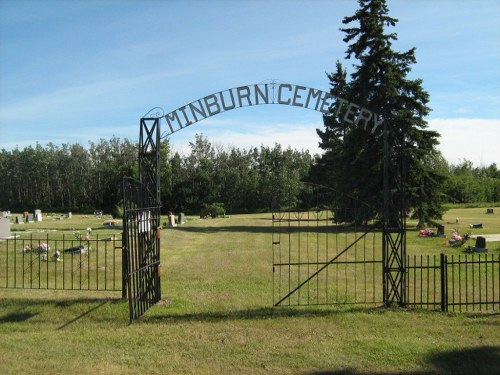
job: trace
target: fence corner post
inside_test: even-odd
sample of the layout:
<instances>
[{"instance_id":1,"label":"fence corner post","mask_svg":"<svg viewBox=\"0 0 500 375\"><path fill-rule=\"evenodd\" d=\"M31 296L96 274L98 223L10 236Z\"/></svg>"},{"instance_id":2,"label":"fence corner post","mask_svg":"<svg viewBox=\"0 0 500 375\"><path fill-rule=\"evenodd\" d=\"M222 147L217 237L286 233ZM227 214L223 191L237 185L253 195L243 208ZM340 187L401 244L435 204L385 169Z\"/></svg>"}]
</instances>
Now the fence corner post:
<instances>
[{"instance_id":1,"label":"fence corner post","mask_svg":"<svg viewBox=\"0 0 500 375\"><path fill-rule=\"evenodd\" d=\"M440 262L441 296L441 311L443 312L447 312L448 310L448 288L447 267L447 256L441 252L440 257Z\"/></svg>"}]
</instances>

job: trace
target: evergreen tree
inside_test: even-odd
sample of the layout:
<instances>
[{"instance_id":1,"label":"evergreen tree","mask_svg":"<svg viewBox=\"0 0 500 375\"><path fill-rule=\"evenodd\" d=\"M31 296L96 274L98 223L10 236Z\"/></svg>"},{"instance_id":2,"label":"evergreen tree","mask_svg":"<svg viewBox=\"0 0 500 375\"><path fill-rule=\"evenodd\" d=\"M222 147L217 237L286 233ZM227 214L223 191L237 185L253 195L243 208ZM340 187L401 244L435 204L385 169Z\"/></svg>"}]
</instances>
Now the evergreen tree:
<instances>
[{"instance_id":1,"label":"evergreen tree","mask_svg":"<svg viewBox=\"0 0 500 375\"><path fill-rule=\"evenodd\" d=\"M396 139L401 136L403 129L405 134L408 206L415 211L423 222L428 222L443 215L438 193L444 177L428 165L427 161L438 143L439 133L427 130L427 124L424 118L430 111L428 105L429 95L422 87L422 80L408 78L412 64L416 63L415 48L402 52L395 51L391 45L397 38L396 33L387 33L385 29L396 25L397 20L388 15L388 8L385 0L359 0L359 8L353 16L343 18L343 24L353 27L340 29L346 34L343 40L348 44L346 59L356 59L349 81L342 65L338 62L336 72L328 75L331 85L331 94L370 109L386 120ZM369 204L374 208L364 213L364 221L373 218L380 209L383 198L383 137L361 126L343 125L334 115L337 108L332 107L324 120L325 129L317 132L321 139L320 145L325 151L314 170L314 176L319 182L330 185L340 193L339 204L354 204L352 198ZM390 162L397 163L397 156L390 152ZM394 143L389 143L389 150L395 150Z\"/></svg>"}]
</instances>

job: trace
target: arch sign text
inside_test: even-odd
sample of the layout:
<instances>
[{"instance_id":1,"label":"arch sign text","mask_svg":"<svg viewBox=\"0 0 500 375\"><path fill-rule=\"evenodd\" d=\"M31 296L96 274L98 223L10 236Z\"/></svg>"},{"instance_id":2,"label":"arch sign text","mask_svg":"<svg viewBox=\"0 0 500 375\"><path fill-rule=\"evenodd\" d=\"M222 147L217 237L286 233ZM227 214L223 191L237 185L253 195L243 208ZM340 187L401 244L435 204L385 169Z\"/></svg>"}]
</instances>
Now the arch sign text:
<instances>
[{"instance_id":1,"label":"arch sign text","mask_svg":"<svg viewBox=\"0 0 500 375\"><path fill-rule=\"evenodd\" d=\"M321 112L325 114L330 114L329 108L335 108L334 114L341 122L358 126L362 126L366 129L370 129L373 134L384 120L373 111L321 90L299 85L272 81L268 83L262 83L237 87L229 89L205 96L162 116L165 120L168 128L166 132L162 134L162 138L178 131L190 125L207 118L233 109L257 105L270 104L279 104L305 108Z\"/></svg>"}]
</instances>

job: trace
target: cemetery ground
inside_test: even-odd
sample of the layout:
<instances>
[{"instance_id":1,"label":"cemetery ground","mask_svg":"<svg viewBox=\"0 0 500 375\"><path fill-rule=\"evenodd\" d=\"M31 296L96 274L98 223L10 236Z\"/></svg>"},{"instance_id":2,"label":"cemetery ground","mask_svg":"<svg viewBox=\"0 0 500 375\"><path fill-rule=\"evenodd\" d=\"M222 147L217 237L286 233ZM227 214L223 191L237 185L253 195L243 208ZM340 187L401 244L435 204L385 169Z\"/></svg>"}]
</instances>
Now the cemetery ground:
<instances>
[{"instance_id":1,"label":"cemetery ground","mask_svg":"<svg viewBox=\"0 0 500 375\"><path fill-rule=\"evenodd\" d=\"M185 225L162 230L162 301L133 325L128 325L128 302L121 299L121 292L102 292L8 289L0 289L0 373L79 374L189 373L200 374L222 373L381 374L403 373L410 374L434 373L445 374L500 374L500 316L499 312L479 313L435 312L417 309L386 308L379 306L272 307L272 266L270 213L203 220L189 216ZM486 215L485 208L448 210L443 220L447 236L455 226L461 233L484 234L500 234L500 210L497 206L494 214ZM464 248L443 247L444 238L419 238L417 229L408 231L408 254L460 254ZM53 221L46 220L12 229L58 229L59 234L101 225L102 220L74 215L71 220ZM489 253L500 254L500 242L487 242ZM483 229L470 229L469 224L483 222ZM103 230L108 235L113 233L112 229L93 229L92 236Z\"/></svg>"}]
</instances>

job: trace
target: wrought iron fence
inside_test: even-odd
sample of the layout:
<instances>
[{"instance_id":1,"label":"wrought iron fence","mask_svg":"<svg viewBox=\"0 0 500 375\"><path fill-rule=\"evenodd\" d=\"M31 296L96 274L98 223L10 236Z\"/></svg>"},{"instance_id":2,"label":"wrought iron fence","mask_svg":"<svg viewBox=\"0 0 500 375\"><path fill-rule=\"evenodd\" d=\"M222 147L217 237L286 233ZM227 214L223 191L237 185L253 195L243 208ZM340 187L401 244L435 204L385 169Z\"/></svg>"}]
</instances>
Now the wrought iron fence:
<instances>
[{"instance_id":1,"label":"wrought iron fence","mask_svg":"<svg viewBox=\"0 0 500 375\"><path fill-rule=\"evenodd\" d=\"M51 238L48 234L42 238L31 237L27 239L8 239L0 242L0 288L79 290L110 291L123 291L122 272L122 238L114 235L103 238L88 239L80 238L68 238L64 236L59 239Z\"/></svg>"},{"instance_id":2,"label":"wrought iron fence","mask_svg":"<svg viewBox=\"0 0 500 375\"><path fill-rule=\"evenodd\" d=\"M446 311L479 311L498 310L500 306L500 255L490 254L479 254L449 255L441 254L438 256L411 256L407 257L406 278L406 283L408 302L409 306Z\"/></svg>"}]
</instances>

